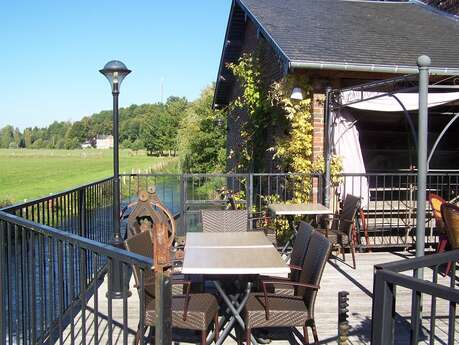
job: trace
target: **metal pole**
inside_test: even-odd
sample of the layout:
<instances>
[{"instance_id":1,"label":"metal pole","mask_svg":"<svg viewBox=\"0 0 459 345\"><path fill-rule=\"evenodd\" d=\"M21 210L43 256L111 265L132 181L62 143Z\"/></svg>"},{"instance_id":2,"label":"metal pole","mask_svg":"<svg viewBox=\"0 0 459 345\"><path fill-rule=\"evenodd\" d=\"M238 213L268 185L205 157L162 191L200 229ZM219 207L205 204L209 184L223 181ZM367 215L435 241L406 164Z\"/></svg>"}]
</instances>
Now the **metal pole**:
<instances>
[{"instance_id":1,"label":"metal pole","mask_svg":"<svg viewBox=\"0 0 459 345\"><path fill-rule=\"evenodd\" d=\"M113 154L113 169L114 173L113 188L113 206L114 228L114 243L117 244L122 242L120 231L120 219L119 215L120 209L120 197L119 174L119 115L118 102L119 94L118 83L114 83L113 88L113 130L113 143L114 147Z\"/></svg>"},{"instance_id":2,"label":"metal pole","mask_svg":"<svg viewBox=\"0 0 459 345\"><path fill-rule=\"evenodd\" d=\"M418 167L417 180L417 205L416 228L416 257L424 256L425 240L426 199L427 160L427 147L428 125L428 94L429 72L429 68L431 61L429 57L425 55L418 57L417 62L419 69L419 104L418 127L418 156L417 163Z\"/></svg>"},{"instance_id":3,"label":"metal pole","mask_svg":"<svg viewBox=\"0 0 459 345\"><path fill-rule=\"evenodd\" d=\"M329 208L330 202L330 192L331 158L332 153L331 150L332 146L330 141L331 127L331 117L330 96L332 91L331 87L326 87L325 112L325 143L326 147L325 152L325 164L324 187L324 196L323 194L324 205Z\"/></svg>"},{"instance_id":4,"label":"metal pole","mask_svg":"<svg viewBox=\"0 0 459 345\"><path fill-rule=\"evenodd\" d=\"M113 171L114 175L113 180L113 216L114 236L111 242L112 245L118 248L124 248L123 242L120 231L120 190L119 167L119 109L118 107L119 87L118 83L114 83L112 92L113 98L113 125L112 129L113 141ZM112 265L111 280L110 290L107 293L114 299L119 299L123 298L123 284L129 284L123 281L122 270L121 264L118 260L114 259ZM128 289L127 293L127 297L131 296L131 293Z\"/></svg>"}]
</instances>

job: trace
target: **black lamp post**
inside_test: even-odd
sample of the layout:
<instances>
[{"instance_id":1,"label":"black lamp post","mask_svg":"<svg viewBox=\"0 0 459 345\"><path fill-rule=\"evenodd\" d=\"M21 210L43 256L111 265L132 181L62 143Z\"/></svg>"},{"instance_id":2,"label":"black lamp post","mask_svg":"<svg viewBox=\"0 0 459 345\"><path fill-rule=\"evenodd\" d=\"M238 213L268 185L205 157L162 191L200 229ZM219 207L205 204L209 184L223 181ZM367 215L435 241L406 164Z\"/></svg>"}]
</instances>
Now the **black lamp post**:
<instances>
[{"instance_id":1,"label":"black lamp post","mask_svg":"<svg viewBox=\"0 0 459 345\"><path fill-rule=\"evenodd\" d=\"M113 171L114 175L113 184L113 213L114 235L112 245L118 247L122 247L122 240L120 230L120 191L119 168L119 108L118 104L119 90L121 84L123 80L131 71L121 61L113 60L107 63L100 71L108 80L112 89L113 101L113 145L114 149L113 154ZM122 283L121 268L118 263L114 263L113 267L111 288L110 295L114 298L123 298L122 294L123 288Z\"/></svg>"}]
</instances>

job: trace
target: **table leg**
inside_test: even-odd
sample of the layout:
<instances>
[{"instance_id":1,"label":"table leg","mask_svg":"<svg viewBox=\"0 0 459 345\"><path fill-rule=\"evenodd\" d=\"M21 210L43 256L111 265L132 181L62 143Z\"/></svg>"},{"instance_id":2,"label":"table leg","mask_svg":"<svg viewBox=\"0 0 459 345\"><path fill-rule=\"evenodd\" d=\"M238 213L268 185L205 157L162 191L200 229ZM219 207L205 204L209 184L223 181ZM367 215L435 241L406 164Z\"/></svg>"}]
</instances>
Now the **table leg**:
<instances>
[{"instance_id":1,"label":"table leg","mask_svg":"<svg viewBox=\"0 0 459 345\"><path fill-rule=\"evenodd\" d=\"M240 303L236 299L235 301L231 301L227 294L223 290L220 283L218 281L214 281L217 290L227 306L230 310L233 315L230 318L224 330L220 334L220 336L215 345L221 345L234 327L234 323L237 321L244 331L245 329L245 323L240 315L249 297L251 290L252 283L250 281L247 285L247 288L245 294ZM252 334L251 339L254 345L258 344L256 340Z\"/></svg>"}]
</instances>

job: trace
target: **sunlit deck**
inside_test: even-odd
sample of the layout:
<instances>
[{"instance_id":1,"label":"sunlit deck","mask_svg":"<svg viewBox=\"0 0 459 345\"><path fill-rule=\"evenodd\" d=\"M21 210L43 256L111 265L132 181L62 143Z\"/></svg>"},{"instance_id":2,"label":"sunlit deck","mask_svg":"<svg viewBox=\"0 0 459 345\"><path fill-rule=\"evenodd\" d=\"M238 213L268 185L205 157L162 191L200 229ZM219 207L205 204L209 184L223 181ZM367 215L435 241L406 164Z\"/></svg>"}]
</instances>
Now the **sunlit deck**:
<instances>
[{"instance_id":1,"label":"sunlit deck","mask_svg":"<svg viewBox=\"0 0 459 345\"><path fill-rule=\"evenodd\" d=\"M357 270L336 259L331 259L325 270L316 304L316 320L321 344L337 344L338 318L337 314L338 306L338 291L345 290L349 292L350 306L349 320L350 328L349 344L370 344L373 280L373 265L412 257L411 253L402 252L398 253L381 252L377 253L357 253ZM397 293L397 314L395 336L396 344L409 344L411 305L411 292L405 289L398 288ZM98 290L99 307L98 324L98 337L101 343L107 343L108 329L107 300L105 296L107 289L106 278ZM448 322L448 302L437 299L436 344L447 344ZM138 299L132 280L131 285L132 296L128 300L128 320L129 330L128 343L132 343L139 318ZM123 329L122 300L113 300L113 344L123 344ZM302 339L300 331L274 330L271 335L274 344L300 344ZM87 341L94 341L95 332L94 323L94 297L88 303L88 308L86 312L86 323ZM80 312L74 319L74 332L77 345L81 343L81 336L82 320ZM430 324L430 298L424 298L424 316L423 325L426 331ZM64 333L64 340L65 344L71 344L71 326L69 325ZM234 333L226 340L226 344L236 344ZM449 286L449 280L439 275L439 283ZM425 273L426 277L433 274L429 268ZM199 342L199 336L196 336L195 342ZM455 337L459 337L458 330ZM176 341L180 342L180 336Z\"/></svg>"}]
</instances>

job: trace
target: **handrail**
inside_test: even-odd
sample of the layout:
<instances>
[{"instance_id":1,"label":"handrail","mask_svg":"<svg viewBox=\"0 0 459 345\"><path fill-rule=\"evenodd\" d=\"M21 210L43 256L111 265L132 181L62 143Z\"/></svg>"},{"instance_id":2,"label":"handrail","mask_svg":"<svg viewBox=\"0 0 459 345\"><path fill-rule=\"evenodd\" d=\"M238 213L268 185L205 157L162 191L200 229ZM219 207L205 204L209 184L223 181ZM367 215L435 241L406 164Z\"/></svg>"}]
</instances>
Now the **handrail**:
<instances>
[{"instance_id":1,"label":"handrail","mask_svg":"<svg viewBox=\"0 0 459 345\"><path fill-rule=\"evenodd\" d=\"M63 231L49 226L36 223L18 216L13 215L0 210L0 219L21 226L31 229L43 235L67 242L71 244L76 245L81 248L96 252L99 254L107 256L116 259L121 259L125 262L134 265L142 266L144 268L151 268L153 264L152 259L123 250L111 245L92 240L78 235Z\"/></svg>"},{"instance_id":2,"label":"handrail","mask_svg":"<svg viewBox=\"0 0 459 345\"><path fill-rule=\"evenodd\" d=\"M82 185L60 192L56 193L43 197L34 199L26 202L18 203L0 209L0 211L11 212L17 209L22 208L28 207L41 202L45 202L58 197L63 196L67 194L91 187L101 183L109 181L113 179L113 177L108 177L97 181Z\"/></svg>"}]
</instances>

